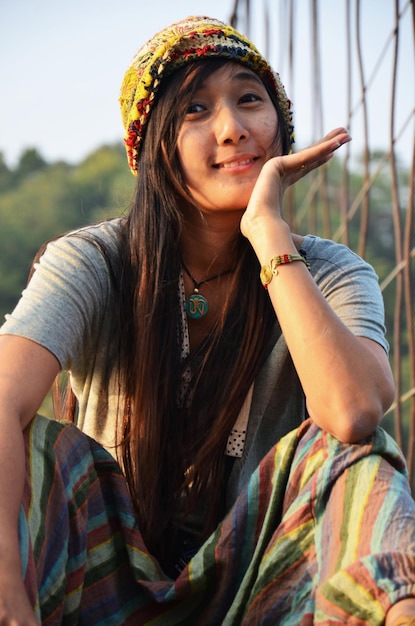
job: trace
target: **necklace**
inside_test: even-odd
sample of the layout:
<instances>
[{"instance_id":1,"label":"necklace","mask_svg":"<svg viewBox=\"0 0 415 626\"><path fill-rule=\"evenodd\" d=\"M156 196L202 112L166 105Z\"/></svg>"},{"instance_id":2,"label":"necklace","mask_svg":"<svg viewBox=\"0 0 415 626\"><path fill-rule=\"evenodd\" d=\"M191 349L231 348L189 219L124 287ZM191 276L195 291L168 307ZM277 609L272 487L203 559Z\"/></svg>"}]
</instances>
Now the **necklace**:
<instances>
[{"instance_id":1,"label":"necklace","mask_svg":"<svg viewBox=\"0 0 415 626\"><path fill-rule=\"evenodd\" d=\"M209 308L208 300L204 296L199 293L199 286L233 272L233 268L219 273L200 281L196 281L196 280L182 261L182 267L193 283L194 287L193 292L185 302L186 313L189 318L198 319L205 316Z\"/></svg>"}]
</instances>

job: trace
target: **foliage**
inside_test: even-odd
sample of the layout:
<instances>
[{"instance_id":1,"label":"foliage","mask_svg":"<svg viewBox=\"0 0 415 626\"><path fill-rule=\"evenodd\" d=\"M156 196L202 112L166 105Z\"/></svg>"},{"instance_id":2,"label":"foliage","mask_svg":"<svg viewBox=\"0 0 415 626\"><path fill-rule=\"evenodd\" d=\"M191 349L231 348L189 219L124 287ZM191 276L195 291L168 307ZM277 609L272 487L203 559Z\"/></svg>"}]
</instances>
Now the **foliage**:
<instances>
[{"instance_id":1,"label":"foliage","mask_svg":"<svg viewBox=\"0 0 415 626\"><path fill-rule=\"evenodd\" d=\"M121 145L103 146L94 152L78 165L72 166L62 162L48 164L35 149L28 149L23 153L15 170L9 169L0 154L0 222L2 226L0 232L0 319L12 309L25 285L33 257L44 242L66 231L125 212L128 208L134 184L134 180L126 164L124 149Z\"/></svg>"}]
</instances>

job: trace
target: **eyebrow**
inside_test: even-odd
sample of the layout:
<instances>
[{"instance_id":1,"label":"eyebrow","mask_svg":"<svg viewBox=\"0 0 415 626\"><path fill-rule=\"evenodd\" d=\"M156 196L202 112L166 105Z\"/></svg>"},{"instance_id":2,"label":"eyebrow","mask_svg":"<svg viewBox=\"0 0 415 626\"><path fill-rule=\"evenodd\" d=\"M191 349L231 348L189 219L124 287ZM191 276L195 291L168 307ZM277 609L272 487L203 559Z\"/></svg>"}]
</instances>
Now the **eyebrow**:
<instances>
[{"instance_id":1,"label":"eyebrow","mask_svg":"<svg viewBox=\"0 0 415 626\"><path fill-rule=\"evenodd\" d=\"M263 85L263 84L260 78L253 72L249 72L245 71L242 68L242 70L232 75L232 76L231 80L235 79L239 81L246 81L246 80L258 83L258 84Z\"/></svg>"},{"instance_id":2,"label":"eyebrow","mask_svg":"<svg viewBox=\"0 0 415 626\"><path fill-rule=\"evenodd\" d=\"M230 81L243 82L248 81L256 84L265 88L265 87L261 79L252 71L247 71L242 68L240 70L232 74L229 79ZM196 91L203 91L206 87L206 79L201 82Z\"/></svg>"}]
</instances>

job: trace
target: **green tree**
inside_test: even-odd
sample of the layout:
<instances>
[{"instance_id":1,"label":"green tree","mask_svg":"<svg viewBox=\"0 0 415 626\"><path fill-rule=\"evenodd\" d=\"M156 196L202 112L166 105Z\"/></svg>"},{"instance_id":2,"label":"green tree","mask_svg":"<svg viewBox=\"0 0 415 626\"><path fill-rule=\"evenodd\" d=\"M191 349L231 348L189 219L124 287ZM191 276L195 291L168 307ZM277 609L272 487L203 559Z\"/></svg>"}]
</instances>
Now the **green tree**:
<instances>
[{"instance_id":1,"label":"green tree","mask_svg":"<svg viewBox=\"0 0 415 626\"><path fill-rule=\"evenodd\" d=\"M22 154L20 158L16 172L16 176L19 180L27 177L43 170L47 168L47 164L36 148L27 148Z\"/></svg>"},{"instance_id":2,"label":"green tree","mask_svg":"<svg viewBox=\"0 0 415 626\"><path fill-rule=\"evenodd\" d=\"M128 169L122 145L100 147L78 165L72 166L62 162L51 164L46 164L36 151L29 150L24 153L15 171L10 174L15 177L12 185L0 192L0 219L2 226L0 233L0 319L13 308L26 282L32 260L42 244L66 231L97 221L124 213L130 202L134 180Z\"/></svg>"},{"instance_id":3,"label":"green tree","mask_svg":"<svg viewBox=\"0 0 415 626\"><path fill-rule=\"evenodd\" d=\"M0 152L0 193L1 193L11 188L14 184L15 176L13 172L7 165L5 161L3 152Z\"/></svg>"}]
</instances>

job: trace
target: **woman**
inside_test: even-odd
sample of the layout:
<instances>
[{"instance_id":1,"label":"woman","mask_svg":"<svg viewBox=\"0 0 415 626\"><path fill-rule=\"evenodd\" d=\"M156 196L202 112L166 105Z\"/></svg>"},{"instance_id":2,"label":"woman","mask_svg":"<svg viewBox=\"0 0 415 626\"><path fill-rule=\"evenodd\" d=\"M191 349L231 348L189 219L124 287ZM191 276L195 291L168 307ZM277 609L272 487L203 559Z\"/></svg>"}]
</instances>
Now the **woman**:
<instances>
[{"instance_id":1,"label":"woman","mask_svg":"<svg viewBox=\"0 0 415 626\"><path fill-rule=\"evenodd\" d=\"M1 610L6 624L36 624L34 613L42 623L168 624L347 623L383 624L414 613L415 580L411 570L415 514L400 453L378 426L393 397L393 380L388 363L381 298L373 269L344 247L315 237L292 235L281 213L285 189L328 160L350 137L342 127L331 132L317 145L291 155L293 136L291 105L279 78L250 42L230 27L210 18L189 18L162 31L139 50L124 78L120 99L129 164L137 179L136 195L129 216L80 230L48 245L19 304L0 330L1 453L3 471L0 480L2 530L0 574ZM82 430L33 416L59 371L68 369L78 405L65 412ZM116 463L101 445L117 457L126 476L126 485Z\"/></svg>"}]
</instances>

